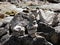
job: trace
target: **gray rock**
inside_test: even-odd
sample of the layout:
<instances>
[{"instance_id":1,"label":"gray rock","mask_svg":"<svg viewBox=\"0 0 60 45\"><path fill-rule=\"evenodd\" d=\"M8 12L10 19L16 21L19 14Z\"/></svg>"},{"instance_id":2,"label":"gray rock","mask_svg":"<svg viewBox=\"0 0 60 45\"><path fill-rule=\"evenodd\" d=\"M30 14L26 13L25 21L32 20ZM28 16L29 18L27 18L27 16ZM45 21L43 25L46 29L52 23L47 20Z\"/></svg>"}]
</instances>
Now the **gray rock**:
<instances>
[{"instance_id":1,"label":"gray rock","mask_svg":"<svg viewBox=\"0 0 60 45\"><path fill-rule=\"evenodd\" d=\"M11 23L10 22L13 18L13 16L7 16L9 17L5 17L3 21L7 23Z\"/></svg>"},{"instance_id":2,"label":"gray rock","mask_svg":"<svg viewBox=\"0 0 60 45\"><path fill-rule=\"evenodd\" d=\"M38 30L37 30L39 33L39 35L44 36L47 40L52 42L54 44L58 42L58 35L55 30L54 28L53 30L53 28L41 23L39 23L38 26Z\"/></svg>"},{"instance_id":3,"label":"gray rock","mask_svg":"<svg viewBox=\"0 0 60 45\"><path fill-rule=\"evenodd\" d=\"M0 38L3 38L1 37L7 34L7 30L3 28L0 28Z\"/></svg>"},{"instance_id":4,"label":"gray rock","mask_svg":"<svg viewBox=\"0 0 60 45\"><path fill-rule=\"evenodd\" d=\"M53 4L43 5L39 8L46 9L50 9L54 11L59 10L60 10L59 6L60 8L60 3L56 4Z\"/></svg>"},{"instance_id":5,"label":"gray rock","mask_svg":"<svg viewBox=\"0 0 60 45\"><path fill-rule=\"evenodd\" d=\"M60 33L60 26L56 26L55 28L54 26L55 32Z\"/></svg>"},{"instance_id":6,"label":"gray rock","mask_svg":"<svg viewBox=\"0 0 60 45\"><path fill-rule=\"evenodd\" d=\"M0 26L2 26L2 24L4 23L0 22Z\"/></svg>"},{"instance_id":7,"label":"gray rock","mask_svg":"<svg viewBox=\"0 0 60 45\"><path fill-rule=\"evenodd\" d=\"M22 23L23 26L27 25L28 21L28 20L22 17L24 14L25 13L22 13L18 14L14 17L10 23L12 28L16 26L17 24L21 25Z\"/></svg>"}]
</instances>

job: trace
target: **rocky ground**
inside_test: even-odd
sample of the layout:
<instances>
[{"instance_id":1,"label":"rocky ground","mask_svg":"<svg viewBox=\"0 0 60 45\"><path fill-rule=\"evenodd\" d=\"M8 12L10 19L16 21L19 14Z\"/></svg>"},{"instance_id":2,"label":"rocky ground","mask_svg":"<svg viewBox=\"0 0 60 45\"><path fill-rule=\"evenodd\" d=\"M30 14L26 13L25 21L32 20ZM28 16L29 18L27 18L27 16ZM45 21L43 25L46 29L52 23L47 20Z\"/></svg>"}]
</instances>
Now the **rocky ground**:
<instances>
[{"instance_id":1,"label":"rocky ground","mask_svg":"<svg viewBox=\"0 0 60 45\"><path fill-rule=\"evenodd\" d=\"M20 5L12 4L8 2L0 2L0 45L4 45L4 43L5 43L9 40L11 39L12 41L13 37L11 36L15 35L13 36L18 36L22 35L22 34L24 31L25 34L28 34L27 30L25 26L28 25L29 21L29 20L33 20L34 16L37 17L34 19L36 19L38 24L37 33L38 34L41 36L43 36L47 41L52 43L54 45L60 45L60 3L53 3L49 2L39 1L38 4L34 2L30 1L24 3L23 2L18 4L22 4ZM23 31L23 32L19 32L15 32L14 30L16 25L17 26L18 25L21 26L23 25L23 27L21 27ZM33 15L33 17L32 19L30 15ZM20 43L16 42L13 40L15 43L19 43L18 44ZM25 33L24 30L23 30L25 27ZM18 40L17 38L16 40Z\"/></svg>"}]
</instances>

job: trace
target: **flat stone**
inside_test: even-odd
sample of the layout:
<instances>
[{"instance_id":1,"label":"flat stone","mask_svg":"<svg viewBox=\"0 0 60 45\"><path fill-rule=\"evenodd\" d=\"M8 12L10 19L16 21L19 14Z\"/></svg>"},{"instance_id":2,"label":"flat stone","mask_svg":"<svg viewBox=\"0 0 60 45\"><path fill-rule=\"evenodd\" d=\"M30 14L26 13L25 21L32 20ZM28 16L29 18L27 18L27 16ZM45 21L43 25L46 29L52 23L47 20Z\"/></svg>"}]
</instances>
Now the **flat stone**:
<instances>
[{"instance_id":1,"label":"flat stone","mask_svg":"<svg viewBox=\"0 0 60 45\"><path fill-rule=\"evenodd\" d=\"M9 23L13 18L13 16L8 16L10 17L5 17L3 21L7 23Z\"/></svg>"},{"instance_id":2,"label":"flat stone","mask_svg":"<svg viewBox=\"0 0 60 45\"><path fill-rule=\"evenodd\" d=\"M7 30L3 28L0 28L0 36L2 36L6 34L7 32Z\"/></svg>"}]
</instances>

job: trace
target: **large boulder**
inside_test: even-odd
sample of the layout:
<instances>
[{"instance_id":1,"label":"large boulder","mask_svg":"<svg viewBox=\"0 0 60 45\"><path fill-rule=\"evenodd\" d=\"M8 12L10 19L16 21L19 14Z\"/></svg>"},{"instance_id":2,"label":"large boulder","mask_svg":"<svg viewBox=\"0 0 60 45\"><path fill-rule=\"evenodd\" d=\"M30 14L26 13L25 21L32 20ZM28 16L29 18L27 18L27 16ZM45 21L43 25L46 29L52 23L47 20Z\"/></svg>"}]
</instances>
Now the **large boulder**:
<instances>
[{"instance_id":1,"label":"large boulder","mask_svg":"<svg viewBox=\"0 0 60 45\"><path fill-rule=\"evenodd\" d=\"M54 44L58 42L58 36L56 32L55 33L55 29L53 29L53 28L46 25L47 24L40 23L39 22L37 31L39 35L44 36L47 40L52 42ZM54 37L55 37L55 38L54 39Z\"/></svg>"},{"instance_id":2,"label":"large boulder","mask_svg":"<svg viewBox=\"0 0 60 45\"><path fill-rule=\"evenodd\" d=\"M52 25L52 24L55 19L54 18L56 14L52 11L48 10L44 10L40 9L38 15L39 13L40 19L40 21L48 24L48 25ZM56 22L57 22L57 21L56 20Z\"/></svg>"},{"instance_id":3,"label":"large boulder","mask_svg":"<svg viewBox=\"0 0 60 45\"><path fill-rule=\"evenodd\" d=\"M15 30L17 26L17 28L19 27L25 27L29 22L27 16L28 18L27 14L20 12L22 13L19 13L15 16L14 17L9 24L9 31L10 33L15 32L12 30ZM16 32L17 34L18 32L19 31ZM20 29L22 28L19 28L19 30ZM20 30L20 31L21 31L22 30ZM21 32L19 32L19 33L20 33Z\"/></svg>"}]
</instances>

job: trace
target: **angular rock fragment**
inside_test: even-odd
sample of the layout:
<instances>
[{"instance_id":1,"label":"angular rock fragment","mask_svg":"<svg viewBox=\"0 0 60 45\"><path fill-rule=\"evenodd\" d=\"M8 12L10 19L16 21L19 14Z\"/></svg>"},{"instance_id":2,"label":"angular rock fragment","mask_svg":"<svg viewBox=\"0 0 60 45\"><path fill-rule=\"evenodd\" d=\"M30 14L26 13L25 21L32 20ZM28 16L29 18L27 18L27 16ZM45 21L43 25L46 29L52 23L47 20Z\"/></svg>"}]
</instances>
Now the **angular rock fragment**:
<instances>
[{"instance_id":1,"label":"angular rock fragment","mask_svg":"<svg viewBox=\"0 0 60 45\"><path fill-rule=\"evenodd\" d=\"M2 37L3 36L7 34L7 30L3 28L0 28L0 40Z\"/></svg>"},{"instance_id":2,"label":"angular rock fragment","mask_svg":"<svg viewBox=\"0 0 60 45\"><path fill-rule=\"evenodd\" d=\"M55 27L54 28L57 33L60 33L60 26L57 26Z\"/></svg>"},{"instance_id":3,"label":"angular rock fragment","mask_svg":"<svg viewBox=\"0 0 60 45\"><path fill-rule=\"evenodd\" d=\"M54 21L55 13L52 11L39 9L39 12L37 13L35 13L35 15L39 14L40 21L48 24L48 25L52 25L53 21Z\"/></svg>"},{"instance_id":4,"label":"angular rock fragment","mask_svg":"<svg viewBox=\"0 0 60 45\"><path fill-rule=\"evenodd\" d=\"M3 21L3 22L10 23L10 21L15 17L11 16L7 16L9 17L5 17Z\"/></svg>"},{"instance_id":5,"label":"angular rock fragment","mask_svg":"<svg viewBox=\"0 0 60 45\"><path fill-rule=\"evenodd\" d=\"M41 36L44 36L47 40L52 42L54 44L58 42L58 34L54 31L56 30L42 23L39 23L38 26L38 30L37 30ZM54 39L54 37L55 37L55 38Z\"/></svg>"},{"instance_id":6,"label":"angular rock fragment","mask_svg":"<svg viewBox=\"0 0 60 45\"><path fill-rule=\"evenodd\" d=\"M0 21L0 28L3 24L2 21L1 23Z\"/></svg>"}]
</instances>

